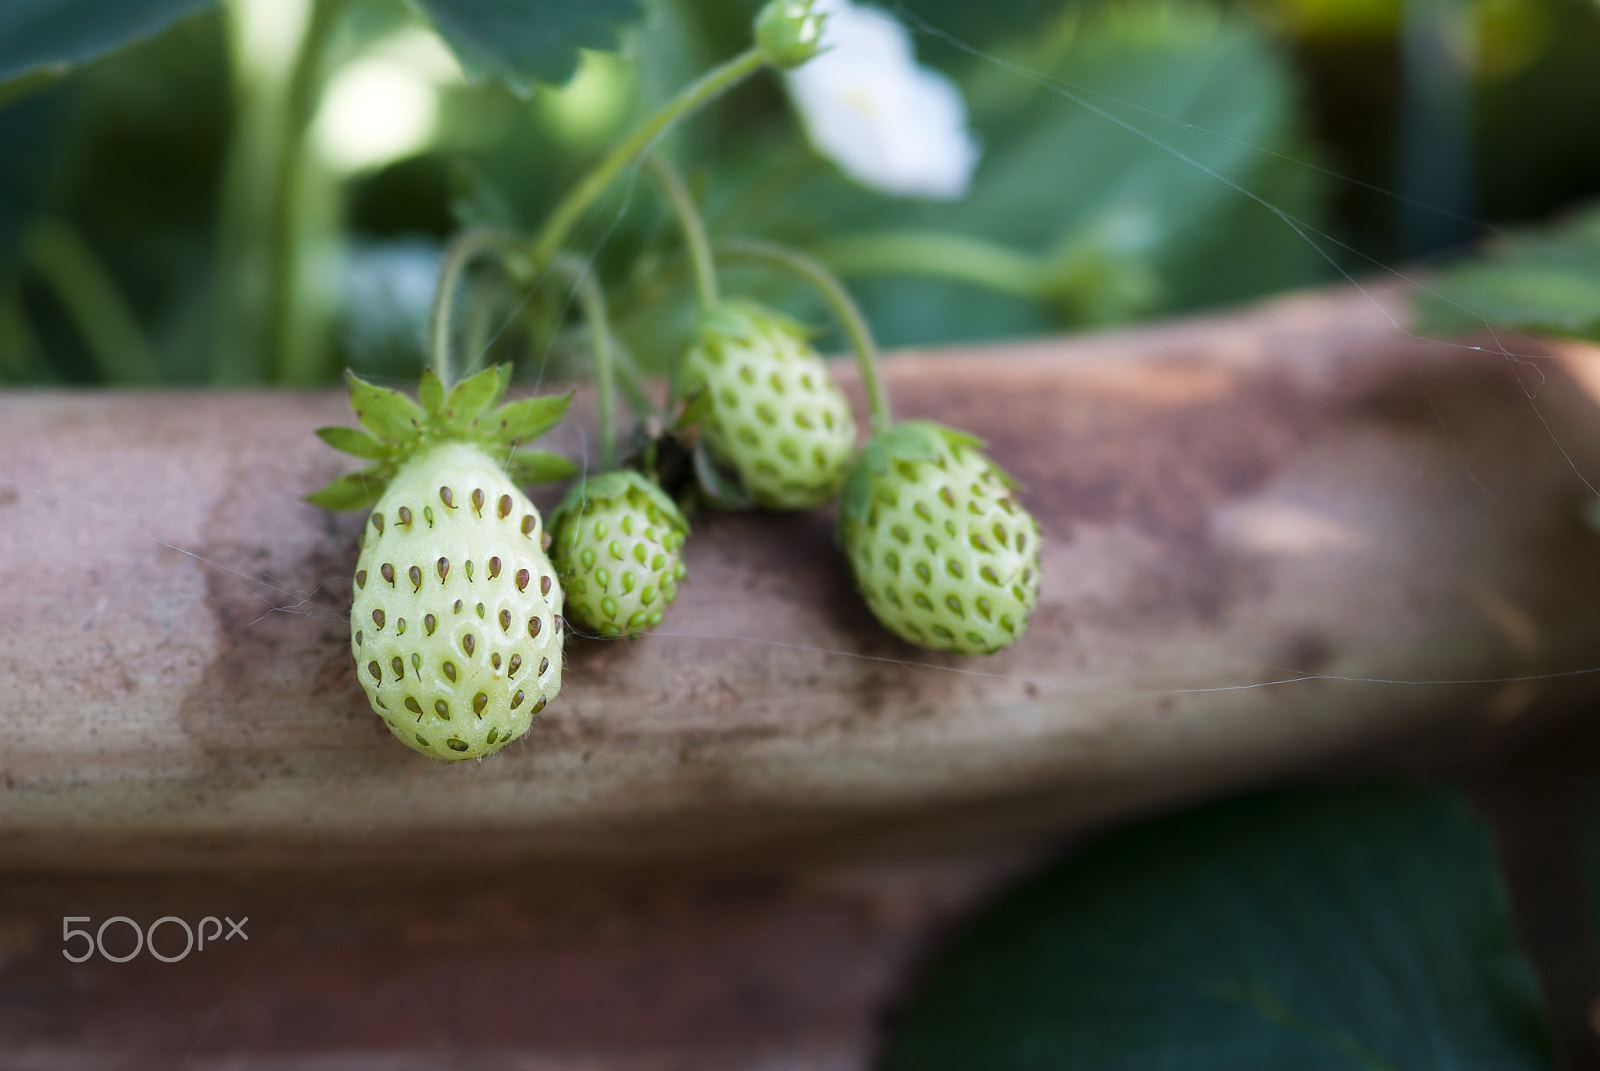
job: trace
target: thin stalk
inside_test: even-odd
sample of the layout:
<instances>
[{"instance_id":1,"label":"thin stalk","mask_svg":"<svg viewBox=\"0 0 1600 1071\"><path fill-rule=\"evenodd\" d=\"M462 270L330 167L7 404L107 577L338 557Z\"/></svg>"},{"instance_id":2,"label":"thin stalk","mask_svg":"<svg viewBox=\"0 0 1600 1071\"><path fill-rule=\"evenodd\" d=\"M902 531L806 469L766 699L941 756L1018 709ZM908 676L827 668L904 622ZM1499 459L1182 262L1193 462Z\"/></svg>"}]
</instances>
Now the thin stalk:
<instances>
[{"instance_id":1,"label":"thin stalk","mask_svg":"<svg viewBox=\"0 0 1600 1071\"><path fill-rule=\"evenodd\" d=\"M447 393L454 383L451 350L452 317L455 294L465 269L474 258L487 253L506 250L515 244L515 238L501 231L490 228L476 228L457 235L447 246L441 265L430 313L430 338L429 359L435 373Z\"/></svg>"},{"instance_id":2,"label":"thin stalk","mask_svg":"<svg viewBox=\"0 0 1600 1071\"><path fill-rule=\"evenodd\" d=\"M857 358L861 370L862 380L874 432L886 430L892 423L886 395L879 376L877 348L863 314L840 282L820 261L783 246L754 240L742 239L717 243L714 250L718 258L756 262L782 270L806 283L822 297L841 326Z\"/></svg>"},{"instance_id":3,"label":"thin stalk","mask_svg":"<svg viewBox=\"0 0 1600 1071\"><path fill-rule=\"evenodd\" d=\"M617 465L615 414L617 389L612 356L612 343L603 292L589 266L577 258L567 255L556 258L551 268L570 278L589 330L595 370L598 418L600 429L600 463L602 472L611 472Z\"/></svg>"},{"instance_id":4,"label":"thin stalk","mask_svg":"<svg viewBox=\"0 0 1600 1071\"><path fill-rule=\"evenodd\" d=\"M42 220L32 225L25 234L23 248L37 276L49 285L88 345L89 352L106 381L113 384L148 384L158 381L157 361L129 305L110 274L76 231L60 221Z\"/></svg>"},{"instance_id":5,"label":"thin stalk","mask_svg":"<svg viewBox=\"0 0 1600 1071\"><path fill-rule=\"evenodd\" d=\"M718 298L718 288L714 262L704 222L683 180L671 163L658 153L653 153L646 158L646 163L662 188L676 216L693 270L698 298L703 310L714 305Z\"/></svg>"},{"instance_id":6,"label":"thin stalk","mask_svg":"<svg viewBox=\"0 0 1600 1071\"><path fill-rule=\"evenodd\" d=\"M811 248L811 252L841 275L876 274L910 274L940 277L1034 299L1047 297L1058 274L1057 264L995 243L961 235L910 231L860 234L830 239Z\"/></svg>"},{"instance_id":7,"label":"thin stalk","mask_svg":"<svg viewBox=\"0 0 1600 1071\"><path fill-rule=\"evenodd\" d=\"M553 261L578 221L623 170L649 152L660 137L678 121L760 69L765 64L764 53L753 47L705 74L656 111L610 152L557 206L528 248L536 270Z\"/></svg>"}]
</instances>

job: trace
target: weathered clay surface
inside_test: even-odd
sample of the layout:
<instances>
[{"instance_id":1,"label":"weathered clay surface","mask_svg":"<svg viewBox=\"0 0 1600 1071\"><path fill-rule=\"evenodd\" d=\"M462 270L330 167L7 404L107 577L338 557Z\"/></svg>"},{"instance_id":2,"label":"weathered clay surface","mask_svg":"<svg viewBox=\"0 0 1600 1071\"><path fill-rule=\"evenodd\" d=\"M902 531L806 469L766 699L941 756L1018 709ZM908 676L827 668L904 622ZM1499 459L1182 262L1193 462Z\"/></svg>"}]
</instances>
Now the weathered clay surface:
<instances>
[{"instance_id":1,"label":"weathered clay surface","mask_svg":"<svg viewBox=\"0 0 1600 1071\"><path fill-rule=\"evenodd\" d=\"M372 715L352 672L345 619L359 518L324 514L297 499L342 467L310 430L348 421L341 396L331 393L8 394L0 403L0 866L141 867L494 857L629 857L815 843L1012 836L1050 830L1251 780L1427 726L1458 739L1600 691L1600 674L1481 684L1415 683L1558 674L1600 665L1600 539L1583 523L1587 473L1600 473L1600 406L1587 389L1600 356L1575 350L1530 361L1412 339L1361 294L1341 291L1294 297L1241 314L1113 335L894 358L889 376L898 414L962 425L989 439L995 459L1022 479L1044 532L1044 599L1023 642L987 660L928 654L882 633L854 596L826 516L702 516L686 550L690 580L662 631L638 642L572 641L564 690L523 741L481 765L442 766L402 748ZM577 452L580 430L569 421L552 447Z\"/></svg>"}]
</instances>

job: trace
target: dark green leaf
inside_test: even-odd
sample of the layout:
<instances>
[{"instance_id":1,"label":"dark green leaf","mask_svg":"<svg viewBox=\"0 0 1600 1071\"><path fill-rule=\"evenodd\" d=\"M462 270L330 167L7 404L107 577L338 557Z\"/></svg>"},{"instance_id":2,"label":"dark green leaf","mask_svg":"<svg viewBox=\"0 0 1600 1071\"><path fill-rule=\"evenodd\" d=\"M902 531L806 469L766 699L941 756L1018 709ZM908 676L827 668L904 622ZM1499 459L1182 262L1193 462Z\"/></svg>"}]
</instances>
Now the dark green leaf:
<instances>
[{"instance_id":1,"label":"dark green leaf","mask_svg":"<svg viewBox=\"0 0 1600 1071\"><path fill-rule=\"evenodd\" d=\"M488 417L481 432L494 441L508 444L530 442L557 425L571 405L572 393L561 395L535 396L506 404Z\"/></svg>"},{"instance_id":2,"label":"dark green leaf","mask_svg":"<svg viewBox=\"0 0 1600 1071\"><path fill-rule=\"evenodd\" d=\"M350 393L350 404L361 424L380 439L393 442L407 442L415 440L426 417L424 410L415 402L399 392L375 386L348 372L346 377Z\"/></svg>"},{"instance_id":3,"label":"dark green leaf","mask_svg":"<svg viewBox=\"0 0 1600 1071\"><path fill-rule=\"evenodd\" d=\"M29 75L58 74L136 41L156 35L180 19L213 5L214 0L8 0L0 5L0 84Z\"/></svg>"},{"instance_id":4,"label":"dark green leaf","mask_svg":"<svg viewBox=\"0 0 1600 1071\"><path fill-rule=\"evenodd\" d=\"M884 1066L892 1071L941 1069L1130 1071L1157 1068L1209 1071L1532 1071L1551 1067L1535 979L1518 953L1487 835L1453 795L1402 788L1368 788L1262 796L1208 808L1111 836L1030 885L979 922L942 960L914 1004Z\"/></svg>"},{"instance_id":5,"label":"dark green leaf","mask_svg":"<svg viewBox=\"0 0 1600 1071\"><path fill-rule=\"evenodd\" d=\"M486 368L455 385L444 407L451 425L460 428L465 428L499 400L510 383L512 366L506 362Z\"/></svg>"},{"instance_id":6,"label":"dark green leaf","mask_svg":"<svg viewBox=\"0 0 1600 1071\"><path fill-rule=\"evenodd\" d=\"M606 51L617 48L617 26L637 18L641 11L636 0L416 0L460 59L463 68L472 79L498 78L525 97L534 82L557 84L565 82L576 69L579 48Z\"/></svg>"},{"instance_id":7,"label":"dark green leaf","mask_svg":"<svg viewBox=\"0 0 1600 1071\"><path fill-rule=\"evenodd\" d=\"M325 427L317 430L315 434L333 448L363 459L377 459L386 456L388 449L384 444L364 432L349 427Z\"/></svg>"},{"instance_id":8,"label":"dark green leaf","mask_svg":"<svg viewBox=\"0 0 1600 1071\"><path fill-rule=\"evenodd\" d=\"M311 504L328 510L343 511L366 509L376 502L381 495L390 475L386 466L374 466L367 469L339 477L318 491L306 496L304 500Z\"/></svg>"},{"instance_id":9,"label":"dark green leaf","mask_svg":"<svg viewBox=\"0 0 1600 1071\"><path fill-rule=\"evenodd\" d=\"M522 486L552 482L570 478L578 473L578 467L569 459L560 455L539 451L526 451L512 454L505 471L515 484Z\"/></svg>"}]
</instances>

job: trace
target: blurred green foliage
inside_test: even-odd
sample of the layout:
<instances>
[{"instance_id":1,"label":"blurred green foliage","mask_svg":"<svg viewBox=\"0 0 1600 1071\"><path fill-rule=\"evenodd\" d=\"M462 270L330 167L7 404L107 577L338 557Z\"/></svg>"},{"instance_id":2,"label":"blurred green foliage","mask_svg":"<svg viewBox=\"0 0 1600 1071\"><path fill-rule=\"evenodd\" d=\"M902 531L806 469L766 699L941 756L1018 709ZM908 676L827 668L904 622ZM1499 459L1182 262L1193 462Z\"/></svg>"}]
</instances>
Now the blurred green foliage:
<instances>
[{"instance_id":1,"label":"blurred green foliage","mask_svg":"<svg viewBox=\"0 0 1600 1071\"><path fill-rule=\"evenodd\" d=\"M413 7L402 0L135 0L115 5L19 0L0 22L0 196L0 380L31 383L329 381L346 365L380 377L414 374L437 251L457 226L484 220L531 231L558 197L644 111L746 43L756 0L428 0ZM1369 0L1358 8L1296 0L1007 0L985 5L909 0L890 7L916 28L917 55L961 84L985 151L968 198L948 204L894 200L853 185L805 143L777 80L758 78L674 134L666 148L696 184L714 235L775 237L814 251L846 273L886 344L933 343L1104 325L1225 303L1335 276L1331 265L1282 216L1329 230L1382 260L1394 259L1401 207L1320 168L1391 186L1400 0ZM1600 184L1600 142L1581 133L1600 96L1584 47L1600 43L1600 7L1587 0L1476 0L1473 9L1494 47L1480 50L1477 184L1487 219L1541 215ZM623 180L576 234L612 291L622 339L642 364L659 366L677 347L692 306L676 234L648 184ZM474 344L536 376L569 357L562 295L517 292L482 272L463 320ZM817 311L750 270L729 278L814 319Z\"/></svg>"},{"instance_id":2,"label":"blurred green foliage","mask_svg":"<svg viewBox=\"0 0 1600 1071\"><path fill-rule=\"evenodd\" d=\"M1538 984L1519 951L1488 833L1453 794L1378 785L1263 795L1216 805L1114 834L1058 866L998 905L942 955L907 1012L883 1064L887 1071L985 1068L991 1071L1118 1071L1166 1067L1197 1071L1407 1071L1434 1068L1534 1071L1552 1066Z\"/></svg>"}]
</instances>

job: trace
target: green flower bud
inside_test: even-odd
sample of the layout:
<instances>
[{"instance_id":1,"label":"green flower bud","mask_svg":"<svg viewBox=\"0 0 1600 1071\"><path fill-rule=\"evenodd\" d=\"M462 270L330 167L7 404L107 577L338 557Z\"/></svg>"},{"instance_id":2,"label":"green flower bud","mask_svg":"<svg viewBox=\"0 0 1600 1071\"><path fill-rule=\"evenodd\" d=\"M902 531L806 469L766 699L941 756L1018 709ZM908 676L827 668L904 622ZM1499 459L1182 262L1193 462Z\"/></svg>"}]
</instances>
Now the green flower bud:
<instances>
[{"instance_id":1,"label":"green flower bud","mask_svg":"<svg viewBox=\"0 0 1600 1071\"><path fill-rule=\"evenodd\" d=\"M814 10L814 0L770 0L757 16L754 26L756 42L769 64L783 71L798 67L817 55L821 48L824 14Z\"/></svg>"}]
</instances>

